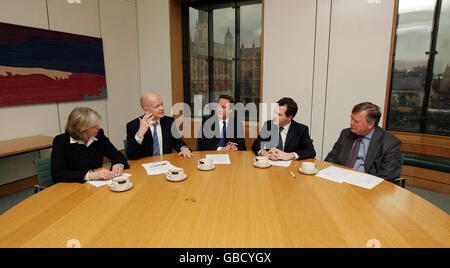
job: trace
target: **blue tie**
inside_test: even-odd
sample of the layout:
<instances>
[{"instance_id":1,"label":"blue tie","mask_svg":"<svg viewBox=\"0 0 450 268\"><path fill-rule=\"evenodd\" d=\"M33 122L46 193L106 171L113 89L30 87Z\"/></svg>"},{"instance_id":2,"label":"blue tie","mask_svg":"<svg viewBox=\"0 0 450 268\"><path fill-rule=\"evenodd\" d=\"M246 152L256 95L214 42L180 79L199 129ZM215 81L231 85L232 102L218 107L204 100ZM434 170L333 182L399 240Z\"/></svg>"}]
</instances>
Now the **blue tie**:
<instances>
[{"instance_id":1,"label":"blue tie","mask_svg":"<svg viewBox=\"0 0 450 268\"><path fill-rule=\"evenodd\" d=\"M283 147L282 139L281 134L281 133L284 129L282 126L279 130L279 139L277 149L281 150L282 152L284 148Z\"/></svg>"},{"instance_id":2,"label":"blue tie","mask_svg":"<svg viewBox=\"0 0 450 268\"><path fill-rule=\"evenodd\" d=\"M226 147L226 121L223 121L223 127L221 136L219 142L219 147Z\"/></svg>"},{"instance_id":3,"label":"blue tie","mask_svg":"<svg viewBox=\"0 0 450 268\"><path fill-rule=\"evenodd\" d=\"M159 142L157 132L157 128L158 122L156 122L152 125L154 125L153 138L153 156L156 156L161 155L160 150Z\"/></svg>"}]
</instances>

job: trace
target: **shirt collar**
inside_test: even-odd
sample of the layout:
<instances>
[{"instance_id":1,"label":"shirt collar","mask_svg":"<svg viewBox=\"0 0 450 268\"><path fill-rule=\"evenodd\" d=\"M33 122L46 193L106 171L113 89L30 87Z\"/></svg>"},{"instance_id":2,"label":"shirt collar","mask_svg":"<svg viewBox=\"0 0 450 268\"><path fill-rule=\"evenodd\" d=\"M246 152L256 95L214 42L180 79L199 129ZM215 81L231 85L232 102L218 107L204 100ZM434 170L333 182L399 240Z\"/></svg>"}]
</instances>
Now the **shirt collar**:
<instances>
[{"instance_id":1,"label":"shirt collar","mask_svg":"<svg viewBox=\"0 0 450 268\"><path fill-rule=\"evenodd\" d=\"M283 131L285 131L287 133L288 132L290 127L292 123L292 121L287 124L288 125L283 126Z\"/></svg>"},{"instance_id":2,"label":"shirt collar","mask_svg":"<svg viewBox=\"0 0 450 268\"><path fill-rule=\"evenodd\" d=\"M372 137L375 130L375 127L373 130L363 137L370 140L371 140Z\"/></svg>"},{"instance_id":3,"label":"shirt collar","mask_svg":"<svg viewBox=\"0 0 450 268\"><path fill-rule=\"evenodd\" d=\"M82 145L86 145L84 146L88 147L94 142L99 140L95 137L92 137L89 139L87 144L85 144L80 140L75 140L74 138L70 137L70 142L71 144L75 144L77 143Z\"/></svg>"}]
</instances>

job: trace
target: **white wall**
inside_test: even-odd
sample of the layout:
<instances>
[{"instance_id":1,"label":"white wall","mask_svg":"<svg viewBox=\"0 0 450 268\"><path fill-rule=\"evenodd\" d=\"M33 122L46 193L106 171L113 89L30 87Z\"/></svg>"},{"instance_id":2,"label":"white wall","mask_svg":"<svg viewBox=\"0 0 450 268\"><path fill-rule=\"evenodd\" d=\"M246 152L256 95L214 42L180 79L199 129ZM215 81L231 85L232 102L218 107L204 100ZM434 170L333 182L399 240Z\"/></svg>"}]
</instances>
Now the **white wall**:
<instances>
[{"instance_id":1,"label":"white wall","mask_svg":"<svg viewBox=\"0 0 450 268\"><path fill-rule=\"evenodd\" d=\"M264 102L273 102L284 96L291 96L298 102L300 110L296 120L310 126L311 133L318 159L323 159L331 149L342 129L348 127L351 110L355 104L365 101L370 101L380 106L384 110L389 60L390 45L393 19L394 1L382 1L372 4L365 0L320 0L294 1L265 0L264 45L264 84L263 92Z\"/></svg>"},{"instance_id":2,"label":"white wall","mask_svg":"<svg viewBox=\"0 0 450 268\"><path fill-rule=\"evenodd\" d=\"M171 116L172 98L171 64L170 47L169 3L169 0L137 0L138 23L139 41L140 69L140 78L142 93L149 92L156 92L163 98L166 114Z\"/></svg>"},{"instance_id":3,"label":"white wall","mask_svg":"<svg viewBox=\"0 0 450 268\"><path fill-rule=\"evenodd\" d=\"M139 115L138 99L141 93L139 82L139 65L137 43L136 4L134 0L84 0L79 4L70 4L64 0L1 0L0 22L15 24L76 34L103 38L108 96L107 100L99 100L17 106L0 108L0 125L4 126L0 134L0 140L5 140L36 135L47 135L54 136L59 134L63 131L69 113L75 106L87 106L96 110L103 116L102 125L117 149L123 149L123 140L125 136L125 124ZM3 159L0 159L0 169L3 173L0 177L0 185L31 176L36 175L31 161L36 157L35 153ZM49 149L42 156L49 156Z\"/></svg>"},{"instance_id":4,"label":"white wall","mask_svg":"<svg viewBox=\"0 0 450 268\"><path fill-rule=\"evenodd\" d=\"M392 31L394 8L394 1L382 1L378 4L371 4L366 0L346 0L344 1L332 1L330 39L329 64L324 129L323 158L331 150L342 129L349 127L351 111L355 104L367 101L377 104L384 111L389 66L391 35Z\"/></svg>"}]
</instances>

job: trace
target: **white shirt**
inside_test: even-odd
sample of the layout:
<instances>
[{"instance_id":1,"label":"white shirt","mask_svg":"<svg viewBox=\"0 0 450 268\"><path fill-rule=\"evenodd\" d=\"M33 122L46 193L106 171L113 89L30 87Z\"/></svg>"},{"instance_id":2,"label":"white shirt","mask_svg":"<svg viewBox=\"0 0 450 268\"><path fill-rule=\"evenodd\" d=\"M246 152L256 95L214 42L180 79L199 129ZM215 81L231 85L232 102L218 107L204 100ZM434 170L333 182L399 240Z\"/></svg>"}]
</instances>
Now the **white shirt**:
<instances>
[{"instance_id":1,"label":"white shirt","mask_svg":"<svg viewBox=\"0 0 450 268\"><path fill-rule=\"evenodd\" d=\"M159 146L161 154L162 154L163 150L163 144L162 131L160 121L160 119L157 120L158 124L156 128L158 138ZM144 139L144 137L143 136L141 140L136 133L135 138L135 140L141 145ZM154 123L156 122L151 122L150 129L153 138L154 132Z\"/></svg>"},{"instance_id":2,"label":"white shirt","mask_svg":"<svg viewBox=\"0 0 450 268\"><path fill-rule=\"evenodd\" d=\"M86 145L85 143L83 141L79 140L75 140L74 138L70 137L70 143L73 144L77 143L83 145L85 145L87 147L88 147L94 142L98 140L98 139L94 137L90 137Z\"/></svg>"}]
</instances>

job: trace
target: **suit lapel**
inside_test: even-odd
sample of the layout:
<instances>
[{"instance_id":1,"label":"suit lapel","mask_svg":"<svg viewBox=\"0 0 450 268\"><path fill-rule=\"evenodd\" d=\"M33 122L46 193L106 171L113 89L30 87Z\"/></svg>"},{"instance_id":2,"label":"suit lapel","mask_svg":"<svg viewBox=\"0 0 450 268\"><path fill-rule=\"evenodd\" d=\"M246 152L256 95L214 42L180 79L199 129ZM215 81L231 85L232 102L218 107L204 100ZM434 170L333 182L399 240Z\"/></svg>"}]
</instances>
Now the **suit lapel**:
<instances>
[{"instance_id":1,"label":"suit lapel","mask_svg":"<svg viewBox=\"0 0 450 268\"><path fill-rule=\"evenodd\" d=\"M383 134L383 133L379 127L376 127L371 140L368 151L367 152L365 163L365 171L368 172L374 161L380 148L379 143Z\"/></svg>"},{"instance_id":2,"label":"suit lapel","mask_svg":"<svg viewBox=\"0 0 450 268\"><path fill-rule=\"evenodd\" d=\"M299 135L297 128L297 125L295 121L293 120L291 121L291 125L289 128L286 138L284 148L285 153L290 147L289 147L293 141L295 137L295 136ZM288 150L290 151L292 151L292 150ZM299 138L298 140L300 140Z\"/></svg>"},{"instance_id":3,"label":"suit lapel","mask_svg":"<svg viewBox=\"0 0 450 268\"><path fill-rule=\"evenodd\" d=\"M343 147L339 158L342 165L345 165L347 160L347 158L353 146L354 141L356 140L356 136L349 130L349 131L345 137L345 142L343 143Z\"/></svg>"}]
</instances>

